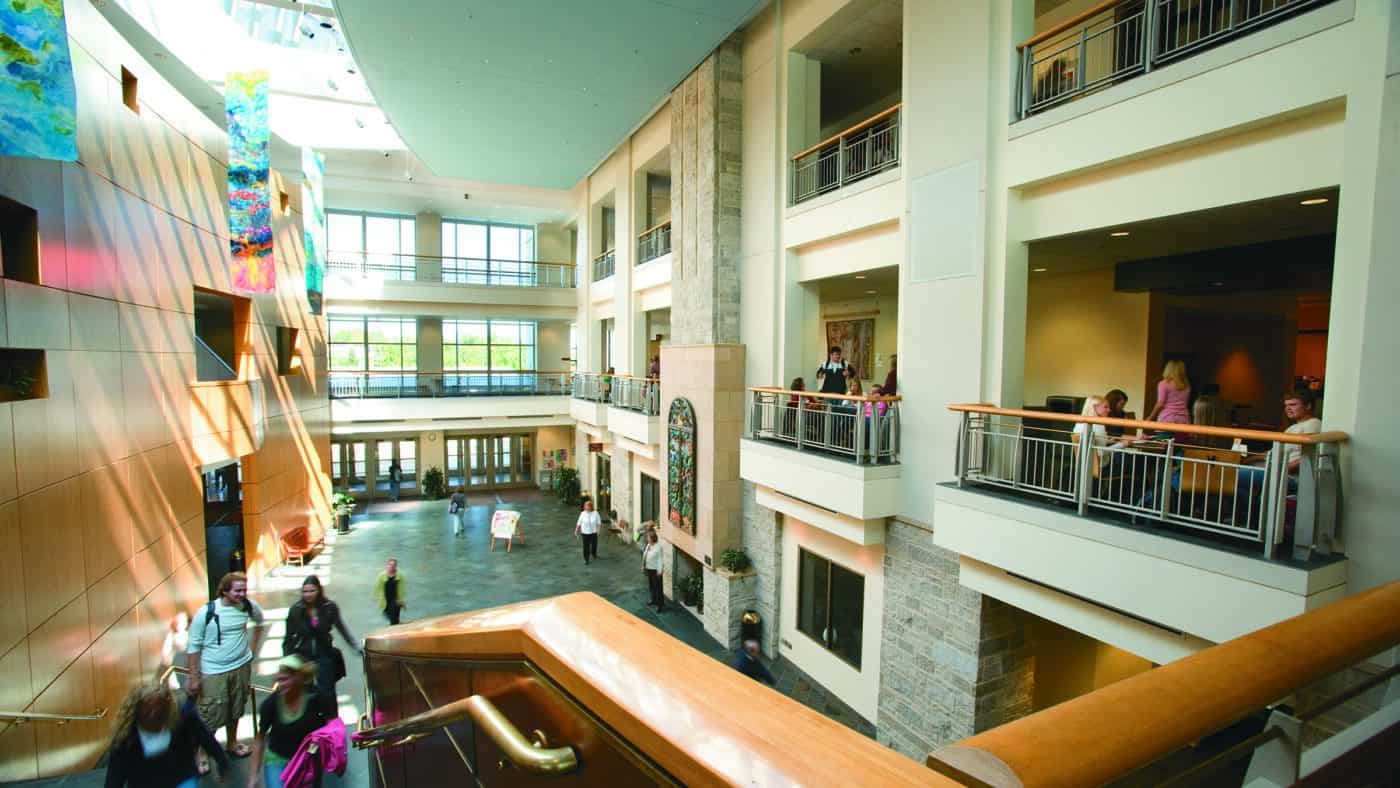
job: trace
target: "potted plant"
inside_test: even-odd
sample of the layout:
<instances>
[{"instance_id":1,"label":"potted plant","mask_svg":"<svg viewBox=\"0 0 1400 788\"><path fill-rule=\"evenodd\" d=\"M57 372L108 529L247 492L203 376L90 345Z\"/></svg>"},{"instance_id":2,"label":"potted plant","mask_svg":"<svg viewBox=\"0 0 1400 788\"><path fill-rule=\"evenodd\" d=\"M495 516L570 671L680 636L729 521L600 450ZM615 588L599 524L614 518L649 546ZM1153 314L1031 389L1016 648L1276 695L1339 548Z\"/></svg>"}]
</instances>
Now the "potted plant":
<instances>
[{"instance_id":1,"label":"potted plant","mask_svg":"<svg viewBox=\"0 0 1400 788\"><path fill-rule=\"evenodd\" d=\"M431 466L424 473L422 479L422 488L424 496L432 500L439 500L446 496L447 492L446 478L442 470L436 466Z\"/></svg>"},{"instance_id":2,"label":"potted plant","mask_svg":"<svg viewBox=\"0 0 1400 788\"><path fill-rule=\"evenodd\" d=\"M570 467L557 468L555 474L555 488L561 500L568 504L578 501L581 490L579 482L577 469Z\"/></svg>"},{"instance_id":3,"label":"potted plant","mask_svg":"<svg viewBox=\"0 0 1400 788\"><path fill-rule=\"evenodd\" d=\"M352 513L356 502L353 497L343 492L336 492L333 496L332 502L336 526L339 533L348 533Z\"/></svg>"},{"instance_id":4,"label":"potted plant","mask_svg":"<svg viewBox=\"0 0 1400 788\"><path fill-rule=\"evenodd\" d=\"M703 612L703 598L704 588L703 577L697 573L688 576L681 581L681 597L684 604L691 607L696 607L698 611Z\"/></svg>"},{"instance_id":5,"label":"potted plant","mask_svg":"<svg viewBox=\"0 0 1400 788\"><path fill-rule=\"evenodd\" d=\"M738 573L743 571L750 566L750 560L744 551L737 549L726 549L721 553L720 564L725 570L731 573Z\"/></svg>"}]
</instances>

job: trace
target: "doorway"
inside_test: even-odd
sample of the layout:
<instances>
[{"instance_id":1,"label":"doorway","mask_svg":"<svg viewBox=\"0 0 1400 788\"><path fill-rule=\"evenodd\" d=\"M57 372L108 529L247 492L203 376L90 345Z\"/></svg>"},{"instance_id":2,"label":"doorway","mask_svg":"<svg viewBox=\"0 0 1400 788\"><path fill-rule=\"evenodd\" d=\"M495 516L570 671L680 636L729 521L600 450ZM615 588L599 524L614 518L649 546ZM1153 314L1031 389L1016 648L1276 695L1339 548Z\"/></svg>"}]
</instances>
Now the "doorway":
<instances>
[{"instance_id":1,"label":"doorway","mask_svg":"<svg viewBox=\"0 0 1400 788\"><path fill-rule=\"evenodd\" d=\"M533 485L532 447L535 440L533 434L505 434L501 435L468 435L447 437L448 482L450 487L464 487L469 491L491 490Z\"/></svg>"},{"instance_id":2,"label":"doorway","mask_svg":"<svg viewBox=\"0 0 1400 788\"><path fill-rule=\"evenodd\" d=\"M246 570L241 487L241 462L236 460L223 466L203 472L203 491L206 550L206 567L211 599L215 594L215 587L222 576L228 572Z\"/></svg>"},{"instance_id":3,"label":"doorway","mask_svg":"<svg viewBox=\"0 0 1400 788\"><path fill-rule=\"evenodd\" d=\"M611 501L611 488L612 484L610 455L601 452L596 455L595 465L596 469L596 500L595 509L603 520L609 522L613 520Z\"/></svg>"}]
</instances>

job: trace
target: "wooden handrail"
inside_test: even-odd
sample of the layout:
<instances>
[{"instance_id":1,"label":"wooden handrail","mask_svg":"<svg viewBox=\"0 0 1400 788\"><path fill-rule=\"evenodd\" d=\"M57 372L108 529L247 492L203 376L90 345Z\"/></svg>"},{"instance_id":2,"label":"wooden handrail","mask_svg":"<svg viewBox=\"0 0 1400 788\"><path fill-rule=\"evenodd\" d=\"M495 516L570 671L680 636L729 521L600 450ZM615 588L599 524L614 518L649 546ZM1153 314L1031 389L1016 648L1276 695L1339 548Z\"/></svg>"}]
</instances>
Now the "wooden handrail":
<instances>
[{"instance_id":1,"label":"wooden handrail","mask_svg":"<svg viewBox=\"0 0 1400 788\"><path fill-rule=\"evenodd\" d=\"M601 260L606 257L610 254L615 254L616 250L616 247L613 247L606 250L601 253L593 258L593 261L596 262Z\"/></svg>"},{"instance_id":2,"label":"wooden handrail","mask_svg":"<svg viewBox=\"0 0 1400 788\"><path fill-rule=\"evenodd\" d=\"M414 259L476 261L525 264L550 267L576 267L575 263L553 262L530 260L509 260L496 258L448 256L425 254L377 252L365 250L337 250L327 252L327 260L332 255L369 255L414 258Z\"/></svg>"},{"instance_id":3,"label":"wooden handrail","mask_svg":"<svg viewBox=\"0 0 1400 788\"><path fill-rule=\"evenodd\" d=\"M1127 0L1104 0L1099 3L1037 34L1017 45L1017 50L1021 51L1028 47L1033 46L1051 38L1109 9L1126 1Z\"/></svg>"},{"instance_id":4,"label":"wooden handrail","mask_svg":"<svg viewBox=\"0 0 1400 788\"><path fill-rule=\"evenodd\" d=\"M873 124L887 117L901 109L903 103L897 103L891 107L869 118L860 122L841 132L837 133L791 157L791 161L795 161L823 148L842 137L860 130Z\"/></svg>"},{"instance_id":5,"label":"wooden handrail","mask_svg":"<svg viewBox=\"0 0 1400 788\"><path fill-rule=\"evenodd\" d=\"M1161 432L1183 433L1215 437L1305 445L1347 442L1350 436L1345 432L1333 431L1305 434L1293 434L1281 432L1130 419L1076 415L1045 411L1000 408L984 404L952 404L947 409L957 412L976 413L1072 423L1085 423Z\"/></svg>"},{"instance_id":6,"label":"wooden handrail","mask_svg":"<svg viewBox=\"0 0 1400 788\"><path fill-rule=\"evenodd\" d=\"M332 370L327 374L334 375L375 375L401 377L411 375L547 375L570 375L575 373L564 371L524 370L482 370L398 371L344 370Z\"/></svg>"},{"instance_id":7,"label":"wooden handrail","mask_svg":"<svg viewBox=\"0 0 1400 788\"><path fill-rule=\"evenodd\" d=\"M639 233L637 237L640 239L664 227L671 225L672 221L668 219L651 227Z\"/></svg>"},{"instance_id":8,"label":"wooden handrail","mask_svg":"<svg viewBox=\"0 0 1400 788\"><path fill-rule=\"evenodd\" d=\"M762 393L783 394L804 397L863 402L901 402L903 398L899 395L880 397L865 395L858 396L854 395L835 394L816 391L797 391L774 387L747 387L746 391Z\"/></svg>"},{"instance_id":9,"label":"wooden handrail","mask_svg":"<svg viewBox=\"0 0 1400 788\"><path fill-rule=\"evenodd\" d=\"M654 383L659 382L659 378L646 377L626 375L615 373L610 374L605 372L599 373L579 373L582 374L595 374L602 376L610 377L614 380L635 380Z\"/></svg>"},{"instance_id":10,"label":"wooden handrail","mask_svg":"<svg viewBox=\"0 0 1400 788\"><path fill-rule=\"evenodd\" d=\"M1102 785L1155 761L1285 697L1297 689L1367 659L1400 642L1400 581L1396 581L1231 640L937 750L927 757L928 766L954 778L971 778L1032 787Z\"/></svg>"},{"instance_id":11,"label":"wooden handrail","mask_svg":"<svg viewBox=\"0 0 1400 788\"><path fill-rule=\"evenodd\" d=\"M365 644L370 659L384 665L398 659L525 661L664 772L685 785L824 785L844 779L877 786L952 786L956 783L767 687L593 594L581 592L490 609L414 621L369 635ZM617 666L634 665L637 655L645 655L646 670L619 670Z\"/></svg>"}]
</instances>

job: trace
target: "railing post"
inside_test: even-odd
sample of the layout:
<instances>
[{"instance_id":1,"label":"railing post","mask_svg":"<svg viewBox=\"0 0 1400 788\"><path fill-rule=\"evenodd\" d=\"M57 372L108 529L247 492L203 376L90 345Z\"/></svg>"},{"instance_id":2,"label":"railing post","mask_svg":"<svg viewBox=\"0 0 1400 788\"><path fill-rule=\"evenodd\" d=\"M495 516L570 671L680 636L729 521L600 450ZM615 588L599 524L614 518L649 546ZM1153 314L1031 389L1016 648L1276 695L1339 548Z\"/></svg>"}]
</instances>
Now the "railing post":
<instances>
[{"instance_id":1,"label":"railing post","mask_svg":"<svg viewBox=\"0 0 1400 788\"><path fill-rule=\"evenodd\" d=\"M1159 0L1144 0L1144 6L1142 23L1142 53L1144 74L1153 70L1153 60L1155 56L1156 22L1157 18L1156 7Z\"/></svg>"},{"instance_id":2,"label":"railing post","mask_svg":"<svg viewBox=\"0 0 1400 788\"><path fill-rule=\"evenodd\" d=\"M852 447L856 464L861 465L864 454L866 434L865 423L864 403L857 401L853 429L853 443Z\"/></svg>"},{"instance_id":3,"label":"railing post","mask_svg":"<svg viewBox=\"0 0 1400 788\"><path fill-rule=\"evenodd\" d=\"M1021 55L1021 74L1020 85L1019 118L1023 120L1028 116L1032 100L1033 58L1033 45L1022 48Z\"/></svg>"},{"instance_id":4,"label":"railing post","mask_svg":"<svg viewBox=\"0 0 1400 788\"><path fill-rule=\"evenodd\" d=\"M843 136L838 139L838 153L836 159L837 179L836 188L843 188L845 179L846 155L847 144L846 137Z\"/></svg>"},{"instance_id":5,"label":"railing post","mask_svg":"<svg viewBox=\"0 0 1400 788\"><path fill-rule=\"evenodd\" d=\"M971 413L964 411L961 415L960 425L956 440L955 471L959 488L964 486L967 478L969 460L968 456L970 449L969 443L970 433L970 423Z\"/></svg>"},{"instance_id":6,"label":"railing post","mask_svg":"<svg viewBox=\"0 0 1400 788\"><path fill-rule=\"evenodd\" d=\"M797 413L796 414L796 446L799 451L803 448L805 431L804 398L799 395L796 402Z\"/></svg>"},{"instance_id":7,"label":"railing post","mask_svg":"<svg viewBox=\"0 0 1400 788\"><path fill-rule=\"evenodd\" d=\"M1013 446L1012 459L1013 464L1012 473L1012 483L1014 488L1019 488L1022 482L1022 449L1024 438L1024 420L1018 420L1018 427L1015 442Z\"/></svg>"},{"instance_id":8,"label":"railing post","mask_svg":"<svg viewBox=\"0 0 1400 788\"><path fill-rule=\"evenodd\" d=\"M1079 475L1076 499L1078 514L1082 516L1086 514L1092 481L1095 475L1095 465L1096 461L1092 425L1086 424L1086 429L1080 442L1078 467Z\"/></svg>"},{"instance_id":9,"label":"railing post","mask_svg":"<svg viewBox=\"0 0 1400 788\"><path fill-rule=\"evenodd\" d=\"M1262 518L1260 532L1265 558L1272 558L1276 539L1277 539L1282 512L1280 490L1281 477L1279 472L1282 461L1282 444L1275 442L1271 447L1266 457L1265 476L1261 499L1261 514Z\"/></svg>"},{"instance_id":10,"label":"railing post","mask_svg":"<svg viewBox=\"0 0 1400 788\"><path fill-rule=\"evenodd\" d=\"M1325 444L1302 446L1298 471L1296 507L1292 555L1297 560L1309 560L1314 554L1331 555L1341 513L1340 465L1337 444ZM1288 475L1285 467L1283 481L1286 488Z\"/></svg>"},{"instance_id":11,"label":"railing post","mask_svg":"<svg viewBox=\"0 0 1400 788\"><path fill-rule=\"evenodd\" d=\"M1167 440L1166 452L1162 466L1162 478L1158 488L1160 497L1159 517L1162 521L1166 521L1170 508L1170 501L1172 466L1174 460L1175 436Z\"/></svg>"},{"instance_id":12,"label":"railing post","mask_svg":"<svg viewBox=\"0 0 1400 788\"><path fill-rule=\"evenodd\" d=\"M1087 25L1081 28L1078 61L1076 71L1076 93L1080 93L1083 91L1086 79L1085 70L1085 65L1087 61L1087 36L1088 28Z\"/></svg>"}]
</instances>

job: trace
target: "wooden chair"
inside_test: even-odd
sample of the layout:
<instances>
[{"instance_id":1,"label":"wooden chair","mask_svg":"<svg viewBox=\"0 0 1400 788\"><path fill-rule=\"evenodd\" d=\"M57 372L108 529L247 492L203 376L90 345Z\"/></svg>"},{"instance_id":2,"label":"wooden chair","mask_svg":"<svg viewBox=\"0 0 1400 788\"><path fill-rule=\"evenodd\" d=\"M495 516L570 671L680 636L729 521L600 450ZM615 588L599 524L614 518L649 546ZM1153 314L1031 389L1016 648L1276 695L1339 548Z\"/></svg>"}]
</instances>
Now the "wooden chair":
<instances>
[{"instance_id":1,"label":"wooden chair","mask_svg":"<svg viewBox=\"0 0 1400 788\"><path fill-rule=\"evenodd\" d=\"M279 547L283 563L289 565L304 566L308 556L324 544L324 538L319 538L313 541L308 528L304 526L297 526L278 536Z\"/></svg>"}]
</instances>

